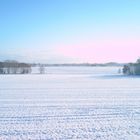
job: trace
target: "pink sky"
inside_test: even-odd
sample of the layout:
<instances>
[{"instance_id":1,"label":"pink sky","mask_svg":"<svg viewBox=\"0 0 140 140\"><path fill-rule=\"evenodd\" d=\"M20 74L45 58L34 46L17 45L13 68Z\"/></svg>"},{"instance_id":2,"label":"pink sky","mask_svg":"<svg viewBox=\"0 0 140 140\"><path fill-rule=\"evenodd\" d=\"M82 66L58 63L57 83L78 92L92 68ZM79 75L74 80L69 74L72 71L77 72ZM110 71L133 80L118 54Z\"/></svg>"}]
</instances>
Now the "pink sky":
<instances>
[{"instance_id":1,"label":"pink sky","mask_svg":"<svg viewBox=\"0 0 140 140\"><path fill-rule=\"evenodd\" d=\"M85 42L83 42L79 44L74 44L69 45L65 44L59 44L56 49L55 51L59 54L65 58L72 58L77 61L81 62L100 63L113 61L118 62L135 62L136 60L140 55L140 40L136 39L132 39L120 40L122 39L116 40L113 39L109 40L101 40L91 41L87 43Z\"/></svg>"}]
</instances>

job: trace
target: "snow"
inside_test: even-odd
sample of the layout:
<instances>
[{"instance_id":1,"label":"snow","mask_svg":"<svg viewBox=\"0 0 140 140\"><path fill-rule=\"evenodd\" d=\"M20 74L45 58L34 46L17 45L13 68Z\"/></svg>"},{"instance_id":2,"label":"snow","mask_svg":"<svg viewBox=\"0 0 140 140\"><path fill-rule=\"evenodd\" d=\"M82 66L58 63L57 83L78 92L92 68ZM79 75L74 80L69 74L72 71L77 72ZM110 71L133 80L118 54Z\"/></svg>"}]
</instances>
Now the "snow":
<instances>
[{"instance_id":1,"label":"snow","mask_svg":"<svg viewBox=\"0 0 140 140\"><path fill-rule=\"evenodd\" d=\"M30 75L0 75L0 140L50 140L58 139L63 140L69 139L78 140L76 139L82 140L86 139L93 140L139 140L140 138L140 77L124 76L117 73L119 68L117 67L47 67L45 75L40 75L35 73Z\"/></svg>"}]
</instances>

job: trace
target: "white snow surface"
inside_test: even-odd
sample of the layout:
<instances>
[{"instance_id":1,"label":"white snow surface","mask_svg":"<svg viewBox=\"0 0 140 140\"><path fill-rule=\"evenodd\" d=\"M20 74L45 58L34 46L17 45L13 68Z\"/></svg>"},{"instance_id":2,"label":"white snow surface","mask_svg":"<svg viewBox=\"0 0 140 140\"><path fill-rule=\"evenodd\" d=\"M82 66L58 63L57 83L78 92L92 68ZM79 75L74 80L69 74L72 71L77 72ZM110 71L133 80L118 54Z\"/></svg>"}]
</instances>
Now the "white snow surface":
<instances>
[{"instance_id":1,"label":"white snow surface","mask_svg":"<svg viewBox=\"0 0 140 140\"><path fill-rule=\"evenodd\" d=\"M30 75L0 75L0 140L72 140L140 140L140 77L136 76L124 76L117 73L119 68L117 67L48 67L46 70L46 74L40 75L35 73Z\"/></svg>"}]
</instances>

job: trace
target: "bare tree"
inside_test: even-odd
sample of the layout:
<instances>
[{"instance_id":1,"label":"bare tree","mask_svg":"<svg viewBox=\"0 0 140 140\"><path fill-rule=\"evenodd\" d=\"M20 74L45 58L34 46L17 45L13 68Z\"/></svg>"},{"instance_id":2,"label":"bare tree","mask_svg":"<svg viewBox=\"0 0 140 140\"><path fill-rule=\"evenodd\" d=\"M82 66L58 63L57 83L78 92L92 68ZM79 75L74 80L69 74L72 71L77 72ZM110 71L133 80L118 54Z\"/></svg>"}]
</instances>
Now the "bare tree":
<instances>
[{"instance_id":1,"label":"bare tree","mask_svg":"<svg viewBox=\"0 0 140 140\"><path fill-rule=\"evenodd\" d=\"M40 74L44 74L45 72L45 67L42 65L40 65L39 70Z\"/></svg>"}]
</instances>

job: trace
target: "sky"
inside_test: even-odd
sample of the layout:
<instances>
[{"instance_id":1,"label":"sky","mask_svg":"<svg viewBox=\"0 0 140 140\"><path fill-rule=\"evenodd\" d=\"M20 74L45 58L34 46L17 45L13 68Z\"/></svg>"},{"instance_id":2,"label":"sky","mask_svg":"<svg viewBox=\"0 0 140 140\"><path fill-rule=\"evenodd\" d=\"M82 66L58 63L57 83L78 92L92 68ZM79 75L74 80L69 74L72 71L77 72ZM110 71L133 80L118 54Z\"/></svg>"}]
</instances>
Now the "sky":
<instances>
[{"instance_id":1,"label":"sky","mask_svg":"<svg viewBox=\"0 0 140 140\"><path fill-rule=\"evenodd\" d=\"M140 0L0 0L0 61L9 60L9 59L27 62L56 63L95 63L118 62L122 63L131 62L135 62L140 56Z\"/></svg>"}]
</instances>

